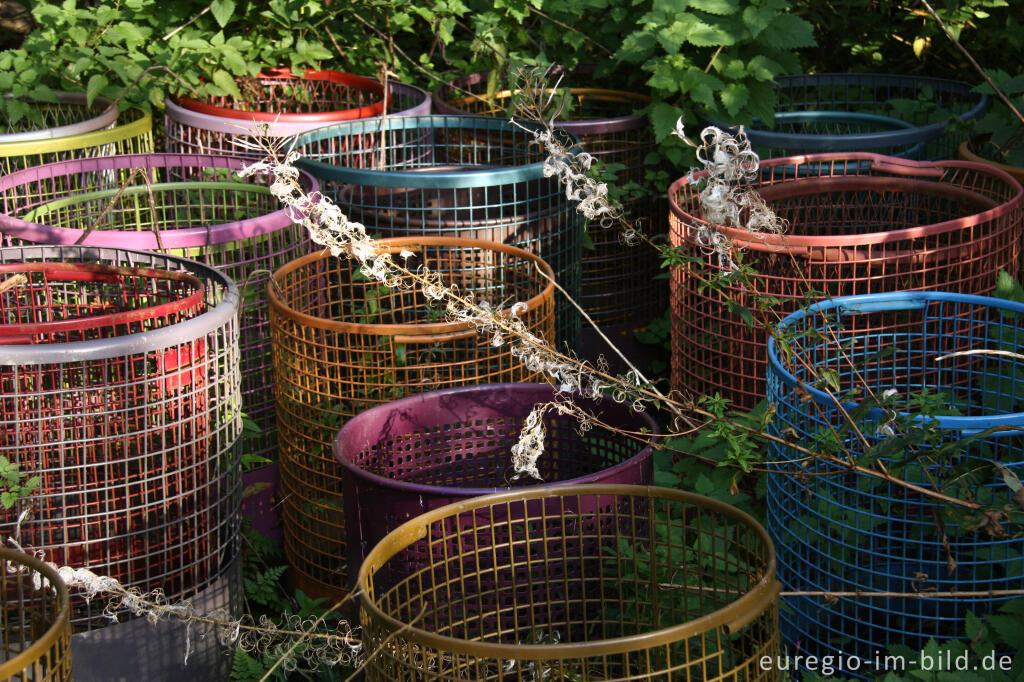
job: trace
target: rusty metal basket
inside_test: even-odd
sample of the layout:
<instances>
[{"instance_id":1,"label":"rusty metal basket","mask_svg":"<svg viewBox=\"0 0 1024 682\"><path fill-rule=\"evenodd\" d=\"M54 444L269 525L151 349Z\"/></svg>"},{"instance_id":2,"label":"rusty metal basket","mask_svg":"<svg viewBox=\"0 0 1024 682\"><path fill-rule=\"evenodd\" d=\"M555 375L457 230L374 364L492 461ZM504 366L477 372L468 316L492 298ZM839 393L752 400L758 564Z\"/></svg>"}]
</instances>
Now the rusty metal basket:
<instances>
[{"instance_id":1,"label":"rusty metal basket","mask_svg":"<svg viewBox=\"0 0 1024 682\"><path fill-rule=\"evenodd\" d=\"M358 577L368 681L483 680L524 682L538 680L683 680L760 682L779 678L774 666L762 666L762 658L778 655L779 641L774 548L764 529L746 514L719 501L667 488L599 484L552 487L502 493L462 501L425 513L395 529L370 552Z\"/></svg>"},{"instance_id":2,"label":"rusty metal basket","mask_svg":"<svg viewBox=\"0 0 1024 682\"><path fill-rule=\"evenodd\" d=\"M0 634L2 641L0 652L0 682L60 682L72 680L70 611L68 589L55 570L36 558L5 547L0 547L0 597L3 601L0 613Z\"/></svg>"},{"instance_id":3,"label":"rusty metal basket","mask_svg":"<svg viewBox=\"0 0 1024 682\"><path fill-rule=\"evenodd\" d=\"M295 583L309 594L339 594L346 585L344 515L341 503L342 470L331 454L332 440L345 422L369 407L433 389L483 383L514 382L540 378L513 357L508 343L497 348L470 323L450 322L416 290L390 290L361 275L352 261L316 253L289 263L275 273L269 290L280 452L280 470L285 548ZM550 341L554 332L554 287L538 270L538 266L551 276L550 265L522 249L492 242L438 237L410 237L380 240L397 253L404 249L415 254L404 262L411 268L426 266L441 275L442 280L495 305L525 302L529 308L519 316L533 333Z\"/></svg>"},{"instance_id":4,"label":"rusty metal basket","mask_svg":"<svg viewBox=\"0 0 1024 682\"><path fill-rule=\"evenodd\" d=\"M649 96L627 91L593 87L595 65L583 65L570 71L563 83L571 98L572 108L556 125L580 138L582 148L606 164L620 166L615 171L616 187L635 186L623 203L627 216L638 221L642 232L649 235L663 228L667 205L646 188L644 173L647 155L655 150L653 130L647 117L634 112L650 104ZM580 304L600 326L622 325L630 331L664 312L667 305L668 290L665 282L653 278L659 271L660 258L657 251L644 244L629 247L621 242L619 228L602 229L599 225L590 225L587 231L593 246L583 248ZM435 111L447 114L471 113L507 118L506 109L515 92L506 88L487 96L488 72L479 72L454 80L433 92Z\"/></svg>"},{"instance_id":5,"label":"rusty metal basket","mask_svg":"<svg viewBox=\"0 0 1024 682\"><path fill-rule=\"evenodd\" d=\"M682 178L669 187L671 243L703 261L679 267L672 274L672 386L697 395L722 394L741 407L751 407L764 398L767 332L755 322L752 326L736 308L756 309L755 295L777 299L769 312L772 322L797 309L801 304L826 297L910 290L946 290L951 292L981 294L994 289L1000 268L1016 274L1023 232L1021 185L1008 174L981 164L954 161L918 162L865 153L839 153L775 159L762 162L759 180L751 184L779 216L790 221L788 234L755 238L744 230L718 227L734 244L743 248L742 261L758 273L750 278L733 276L720 287L711 283L722 273L717 257L706 252L698 241L695 227L707 224L702 217L698 186Z\"/></svg>"},{"instance_id":6,"label":"rusty metal basket","mask_svg":"<svg viewBox=\"0 0 1024 682\"><path fill-rule=\"evenodd\" d=\"M39 476L39 485L14 508L0 512L0 532L12 533L21 510L32 509L32 517L19 525L23 546L44 551L49 562L90 569L144 591L160 588L171 601L193 597L215 581L237 552L239 467L235 445L241 429L238 333L238 290L223 274L191 260L113 248L58 246L28 246L0 249L0 279L10 287L0 295L0 452L28 477ZM72 599L72 621L78 633L109 625L104 600Z\"/></svg>"}]
</instances>

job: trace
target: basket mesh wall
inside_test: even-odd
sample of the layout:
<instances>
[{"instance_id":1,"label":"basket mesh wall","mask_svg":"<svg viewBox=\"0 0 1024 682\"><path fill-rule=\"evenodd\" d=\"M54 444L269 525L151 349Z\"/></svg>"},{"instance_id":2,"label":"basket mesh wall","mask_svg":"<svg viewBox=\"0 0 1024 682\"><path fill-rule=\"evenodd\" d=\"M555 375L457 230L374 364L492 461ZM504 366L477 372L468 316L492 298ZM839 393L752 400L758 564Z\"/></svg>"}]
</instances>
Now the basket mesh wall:
<instances>
[{"instance_id":1,"label":"basket mesh wall","mask_svg":"<svg viewBox=\"0 0 1024 682\"><path fill-rule=\"evenodd\" d=\"M537 376L512 356L508 344L494 348L489 337L462 323L450 323L415 290L389 290L357 273L350 261L317 254L301 258L275 273L270 293L280 451L280 469L286 554L296 581L309 594L337 593L346 585L344 513L341 504L342 470L331 454L331 443L344 422L372 406L424 391L467 384L523 381ZM411 270L422 265L441 274L442 279L497 306L512 301L527 301L530 309L521 316L532 333L549 340L553 337L554 289L537 270L538 264L550 274L550 268L533 255L513 247L475 241L426 237L388 241L397 251L406 248L416 253L406 263Z\"/></svg>"},{"instance_id":2,"label":"basket mesh wall","mask_svg":"<svg viewBox=\"0 0 1024 682\"><path fill-rule=\"evenodd\" d=\"M157 251L198 260L219 269L242 287L241 340L243 411L261 430L246 436L244 447L253 455L268 456L276 451L276 423L273 404L273 377L265 285L272 271L313 248L303 227L294 224L282 206L269 192L266 177L240 178L234 173L243 166L242 160L223 157L159 154L84 160L30 169L0 179L0 228L8 244L75 244L87 229L94 228L82 243L89 245L119 246ZM304 173L300 180L308 192L316 190L316 182Z\"/></svg>"},{"instance_id":3,"label":"basket mesh wall","mask_svg":"<svg viewBox=\"0 0 1024 682\"><path fill-rule=\"evenodd\" d=\"M429 512L401 526L371 552L359 575L364 645L378 653L366 667L367 680L514 680L563 679L590 682L601 680L769 680L778 672L761 670L758 659L778 653L774 552L764 530L744 514L706 498L668 489L636 486L577 485L487 496Z\"/></svg>"},{"instance_id":4,"label":"basket mesh wall","mask_svg":"<svg viewBox=\"0 0 1024 682\"><path fill-rule=\"evenodd\" d=\"M20 542L58 565L86 567L144 591L161 588L171 602L190 597L213 582L237 551L239 467L235 445L241 427L238 365L237 288L219 272L195 262L147 253L95 247L19 247L0 250L0 273L4 280L19 274L27 280L0 295L0 453L28 476L40 476L41 486L0 517L4 534L11 534L21 508L32 508L33 517L21 524ZM106 625L105 600L72 599L72 619L78 632Z\"/></svg>"},{"instance_id":5,"label":"basket mesh wall","mask_svg":"<svg viewBox=\"0 0 1024 682\"><path fill-rule=\"evenodd\" d=\"M835 370L842 395L853 386L866 387L878 395L893 388L902 406L925 390L940 394L940 403L956 416L931 418L926 425L936 433L936 443L922 445L917 457L884 460L889 471L928 490L942 484L950 494L984 500L990 492L992 508L1003 508L1013 493L990 463L996 461L1024 477L1024 361L1007 356L970 355L938 360L944 354L967 350L998 349L1018 352L1024 344L1024 305L998 299L927 292L872 295L826 302L786 318L780 326L794 342L794 361L784 367L774 342L769 349L768 397L777 409L770 431L815 448L826 428L833 427L854 460L883 441L878 426L886 417L872 412L856 421L867 445L855 438L835 402L822 392L800 390L795 380L814 386L823 369ZM779 552L779 577L787 590L919 592L1018 590L1024 582L1024 539L1018 534L994 534L969 530L970 520L951 514L947 506L917 492L852 472L819 458L808 460L790 448L772 443L768 459L781 474L768 476L768 525ZM856 674L874 677L873 657L895 643L920 651L931 637L939 641L964 637L964 618L969 610L981 618L1011 597L976 598L786 598L782 618L784 637L807 655L844 654L860 658L863 664ZM956 456L935 460L928 453L997 424L1009 428L958 446ZM968 488L954 482L962 476Z\"/></svg>"},{"instance_id":6,"label":"basket mesh wall","mask_svg":"<svg viewBox=\"0 0 1024 682\"><path fill-rule=\"evenodd\" d=\"M775 78L776 105L774 123L769 129L759 120L745 130L760 158L831 152L870 152L915 159L948 159L956 156L957 134L948 132L948 119L954 116L963 121L980 117L987 108L987 96L972 91L972 84L937 78L883 74L812 74L783 76ZM724 128L728 123L708 119L707 123Z\"/></svg>"},{"instance_id":7,"label":"basket mesh wall","mask_svg":"<svg viewBox=\"0 0 1024 682\"><path fill-rule=\"evenodd\" d=\"M71 639L68 591L55 570L35 558L5 547L0 549L0 557L4 570L0 571L0 596L2 603L0 614L0 680L7 682L62 682L72 680ZM40 650L28 651L32 646L39 646Z\"/></svg>"},{"instance_id":8,"label":"basket mesh wall","mask_svg":"<svg viewBox=\"0 0 1024 682\"><path fill-rule=\"evenodd\" d=\"M90 107L84 93L54 92L55 102L30 101L26 102L40 119L36 120L31 116L24 116L17 121L12 123L6 112L0 115L0 145L4 143L25 140L42 140L89 132L110 126L117 120L118 110L110 98L96 97Z\"/></svg>"},{"instance_id":9,"label":"basket mesh wall","mask_svg":"<svg viewBox=\"0 0 1024 682\"><path fill-rule=\"evenodd\" d=\"M26 140L10 142L0 142L0 173L7 174L26 168L66 160L103 157L119 154L151 153L154 149L151 116L138 108L122 112L117 125L108 129L98 130L44 140Z\"/></svg>"},{"instance_id":10,"label":"basket mesh wall","mask_svg":"<svg viewBox=\"0 0 1024 682\"><path fill-rule=\"evenodd\" d=\"M672 386L696 395L712 395L717 391L740 407L752 407L764 397L765 345L768 336L760 324L749 325L731 305L756 310L754 295L778 299L768 313L770 322L798 308L814 290L827 297L918 289L941 289L967 293L984 293L994 288L1000 268L1016 273L1022 238L1022 188L1009 176L985 166L966 162L912 162L868 154L832 154L769 160L762 164L759 180L752 185L779 216L791 222L787 234L759 239L739 229L719 228L744 251L741 259L758 273L750 278L734 277L718 289L711 285L722 273L717 257L699 245L694 227L703 224L698 187L681 178L670 187L671 243L703 261L678 268L672 273Z\"/></svg>"},{"instance_id":11,"label":"basket mesh wall","mask_svg":"<svg viewBox=\"0 0 1024 682\"><path fill-rule=\"evenodd\" d=\"M647 117L633 114L651 101L647 96L623 91L575 86L593 79L593 68L575 69L562 83L571 95L571 107L558 122L559 127L577 136L584 150L606 164L617 166L615 185L620 188L632 187L622 206L630 219L639 221L640 231L649 236L663 229L666 207L647 187L644 176L646 156L655 150L653 130ZM592 222L586 228L592 246L582 250L581 304L598 325L627 325L631 328L648 322L666 310L668 292L664 281L654 279L660 269L660 258L657 251L645 244L627 246L622 242L618 225L606 229ZM489 72L479 72L453 81L435 92L435 107L442 113L472 113L504 118L514 92L505 89L486 97Z\"/></svg>"},{"instance_id":12,"label":"basket mesh wall","mask_svg":"<svg viewBox=\"0 0 1024 682\"><path fill-rule=\"evenodd\" d=\"M311 131L298 137L295 148L303 157L296 163L320 180L323 191L335 201L351 220L364 224L369 233L385 236L422 235L480 239L515 245L535 253L551 265L559 284L575 298L579 298L581 243L578 214L556 178L543 177L544 149L534 142L532 134L505 121L475 116L413 116L398 118L350 122ZM573 349L578 347L579 316L560 296L557 309L556 338Z\"/></svg>"}]
</instances>

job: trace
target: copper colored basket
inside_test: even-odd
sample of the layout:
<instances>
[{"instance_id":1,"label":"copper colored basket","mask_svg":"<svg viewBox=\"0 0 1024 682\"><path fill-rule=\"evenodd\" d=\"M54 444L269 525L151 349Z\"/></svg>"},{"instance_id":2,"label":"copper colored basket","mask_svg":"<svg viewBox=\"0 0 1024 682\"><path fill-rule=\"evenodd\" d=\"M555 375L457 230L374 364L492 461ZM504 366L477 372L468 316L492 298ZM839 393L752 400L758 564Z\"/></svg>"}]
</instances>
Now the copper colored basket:
<instances>
[{"instance_id":1,"label":"copper colored basket","mask_svg":"<svg viewBox=\"0 0 1024 682\"><path fill-rule=\"evenodd\" d=\"M68 590L54 568L31 556L0 546L0 596L3 600L0 622L2 645L0 652L0 682L57 682L70 681L72 677L70 612Z\"/></svg>"},{"instance_id":2,"label":"copper colored basket","mask_svg":"<svg viewBox=\"0 0 1024 682\"><path fill-rule=\"evenodd\" d=\"M490 336L480 334L472 324L447 322L437 307L430 307L417 289L387 289L361 275L351 260L315 253L291 262L275 273L269 291L280 453L280 468L285 548L295 584L311 595L340 594L346 584L344 514L341 504L342 470L332 456L331 444L340 427L350 418L375 405L433 389L484 383L516 382L539 378L512 356L509 344L493 347ZM516 247L475 240L437 237L411 237L380 240L397 253L406 249L414 254L403 262L411 269L425 266L441 275L441 280L496 306L522 301L529 307L519 317L534 334L552 341L554 333L554 287L537 269L553 277L550 267L538 257Z\"/></svg>"},{"instance_id":3,"label":"copper colored basket","mask_svg":"<svg viewBox=\"0 0 1024 682\"><path fill-rule=\"evenodd\" d=\"M754 295L773 297L779 301L769 310L770 321L776 321L805 303L827 297L911 290L940 290L981 295L994 289L1000 268L1016 275L1022 237L1022 186L1008 174L983 164L956 161L918 162L865 153L837 153L774 159L762 162L759 180L751 185L777 214L791 223L786 235L755 238L744 230L716 227L743 250L742 261L758 273L748 279L734 276L720 288L708 285L722 272L717 257L698 245L695 226L704 225L698 187L681 178L669 188L671 244L702 260L674 270L671 283L673 388L701 395L720 394L749 409L765 397L766 333L761 325L749 325L735 310L737 306L755 311Z\"/></svg>"},{"instance_id":4,"label":"copper colored basket","mask_svg":"<svg viewBox=\"0 0 1024 682\"><path fill-rule=\"evenodd\" d=\"M364 647L371 653L365 672L369 681L474 680L531 682L537 680L681 680L762 682L779 678L776 666L762 666L762 658L778 656L779 642L774 548L764 529L742 511L701 496L659 487L591 484L514 491L465 500L423 514L395 529L371 551L358 574Z\"/></svg>"}]
</instances>

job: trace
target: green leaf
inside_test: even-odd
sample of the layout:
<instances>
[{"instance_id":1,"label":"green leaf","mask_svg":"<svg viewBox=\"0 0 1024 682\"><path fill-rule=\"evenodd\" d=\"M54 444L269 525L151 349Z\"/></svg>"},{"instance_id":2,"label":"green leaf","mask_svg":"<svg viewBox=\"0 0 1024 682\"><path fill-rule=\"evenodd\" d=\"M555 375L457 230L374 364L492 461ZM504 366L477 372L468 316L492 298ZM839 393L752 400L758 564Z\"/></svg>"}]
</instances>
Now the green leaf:
<instances>
[{"instance_id":1,"label":"green leaf","mask_svg":"<svg viewBox=\"0 0 1024 682\"><path fill-rule=\"evenodd\" d=\"M761 7L755 7L751 6L744 9L742 16L743 23L755 38L765 29L771 24L777 13L774 9Z\"/></svg>"},{"instance_id":2,"label":"green leaf","mask_svg":"<svg viewBox=\"0 0 1024 682\"><path fill-rule=\"evenodd\" d=\"M771 81L777 75L783 73L782 67L776 62L762 55L757 55L750 60L747 64L747 72L755 78L761 81Z\"/></svg>"},{"instance_id":3,"label":"green leaf","mask_svg":"<svg viewBox=\"0 0 1024 682\"><path fill-rule=\"evenodd\" d=\"M91 106L96 98L109 83L108 79L104 75L96 74L89 79L86 89L87 101L87 105Z\"/></svg>"},{"instance_id":4,"label":"green leaf","mask_svg":"<svg viewBox=\"0 0 1024 682\"><path fill-rule=\"evenodd\" d=\"M236 5L234 0L212 0L210 7L211 13L218 24L222 28L226 26L232 17Z\"/></svg>"},{"instance_id":5,"label":"green leaf","mask_svg":"<svg viewBox=\"0 0 1024 682\"><path fill-rule=\"evenodd\" d=\"M680 109L664 102L658 102L652 105L648 113L648 117L654 130L655 136L658 142L661 142L674 130L676 122L683 113Z\"/></svg>"},{"instance_id":6,"label":"green leaf","mask_svg":"<svg viewBox=\"0 0 1024 682\"><path fill-rule=\"evenodd\" d=\"M1024 288L1010 275L1005 270L1000 270L998 274L997 284L993 293L997 297L1014 301L1020 303L1024 303Z\"/></svg>"},{"instance_id":7,"label":"green leaf","mask_svg":"<svg viewBox=\"0 0 1024 682\"><path fill-rule=\"evenodd\" d=\"M717 15L730 15L735 13L739 8L739 3L735 0L690 0L689 4L691 8Z\"/></svg>"},{"instance_id":8,"label":"green leaf","mask_svg":"<svg viewBox=\"0 0 1024 682\"><path fill-rule=\"evenodd\" d=\"M749 99L749 92L745 85L738 83L730 83L720 94L720 98L723 104L730 115L735 117L746 105Z\"/></svg>"},{"instance_id":9,"label":"green leaf","mask_svg":"<svg viewBox=\"0 0 1024 682\"><path fill-rule=\"evenodd\" d=\"M837 392L841 390L839 373L835 370L828 368L821 368L818 373L821 381L825 383L832 391Z\"/></svg>"},{"instance_id":10,"label":"green leaf","mask_svg":"<svg viewBox=\"0 0 1024 682\"><path fill-rule=\"evenodd\" d=\"M717 25L711 25L697 20L686 36L687 42L698 47L708 47L729 46L735 44L735 38L729 33Z\"/></svg>"},{"instance_id":11,"label":"green leaf","mask_svg":"<svg viewBox=\"0 0 1024 682\"><path fill-rule=\"evenodd\" d=\"M243 99L242 95L238 88L234 78L226 70L218 70L213 75L212 80L214 84L227 94L239 100Z\"/></svg>"},{"instance_id":12,"label":"green leaf","mask_svg":"<svg viewBox=\"0 0 1024 682\"><path fill-rule=\"evenodd\" d=\"M778 14L760 37L760 41L771 46L776 49L781 50L816 46L816 41L814 37L813 27L808 21L791 14Z\"/></svg>"}]
</instances>

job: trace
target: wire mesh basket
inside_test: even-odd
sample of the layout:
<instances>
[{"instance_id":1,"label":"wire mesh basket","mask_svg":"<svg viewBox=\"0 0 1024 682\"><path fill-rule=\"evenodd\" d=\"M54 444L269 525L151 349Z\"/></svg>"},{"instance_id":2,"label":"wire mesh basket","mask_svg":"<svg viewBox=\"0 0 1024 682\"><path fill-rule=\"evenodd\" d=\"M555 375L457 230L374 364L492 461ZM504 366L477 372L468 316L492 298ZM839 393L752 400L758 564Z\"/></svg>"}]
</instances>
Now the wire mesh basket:
<instances>
[{"instance_id":1,"label":"wire mesh basket","mask_svg":"<svg viewBox=\"0 0 1024 682\"><path fill-rule=\"evenodd\" d=\"M318 179L325 194L333 199L351 220L364 224L369 233L385 236L422 235L480 239L518 246L538 255L552 266L558 283L575 299L579 295L581 246L579 217L556 177L545 177L543 163L547 153L534 140L532 132L503 121L477 116L412 116L382 120L353 121L308 132L296 138L295 149L303 156L296 163ZM578 348L579 316L569 303L560 298L556 313L556 339L574 349Z\"/></svg>"},{"instance_id":2,"label":"wire mesh basket","mask_svg":"<svg viewBox=\"0 0 1024 682\"><path fill-rule=\"evenodd\" d=\"M779 643L774 550L765 530L746 514L715 500L666 488L597 484L541 488L477 497L428 512L398 527L372 550L358 573L365 650L374 652L365 669L368 680L581 680L768 680L777 678L778 671L762 669L760 659L777 656Z\"/></svg>"},{"instance_id":3,"label":"wire mesh basket","mask_svg":"<svg viewBox=\"0 0 1024 682\"><path fill-rule=\"evenodd\" d=\"M867 452L918 427L935 435L909 452L881 458L890 472L914 485L980 501L984 508L1010 509L1012 490L991 462L998 462L1016 477L1024 476L1024 360L1016 354L1024 344L1024 305L1007 300L939 292L903 292L838 298L789 315L779 325L790 346L785 360L774 341L769 343L768 397L776 409L770 432L823 452L823 434L832 429L852 461L864 462ZM1024 536L972 528L974 521L921 492L850 471L845 453L837 460L806 457L775 441L768 453L769 466L779 472L768 477L768 525L779 552L779 577L787 589L837 593L863 591L914 594L1016 590L1024 583ZM784 637L808 655L844 654L862 661L860 672L850 663L850 674L869 675L874 657L895 642L922 651L929 640L944 641L964 637L964 619L969 611L982 618L1012 596L952 597L942 594L933 597L837 598L786 597L782 618ZM908 419L924 405L927 392L945 416L916 416L912 424L881 429L905 409ZM891 409L857 409L864 395L895 391L899 403ZM955 443L956 455L942 455L942 448ZM832 378L827 384L818 379L827 370ZM856 386L862 391L856 398L846 392ZM842 412L855 419L856 432Z\"/></svg>"},{"instance_id":4,"label":"wire mesh basket","mask_svg":"<svg viewBox=\"0 0 1024 682\"><path fill-rule=\"evenodd\" d=\"M239 178L235 173L244 165L241 159L196 155L150 154L70 161L25 170L0 179L0 229L7 244L83 244L157 251L198 260L223 271L229 278L242 284L241 343L243 410L259 426L259 433L246 433L245 448L254 455L269 456L276 450L276 425L273 402L273 372L264 287L272 271L314 248L303 227L294 223L286 210L269 191L266 177ZM317 190L317 183L303 172L298 179L308 193Z\"/></svg>"},{"instance_id":5,"label":"wire mesh basket","mask_svg":"<svg viewBox=\"0 0 1024 682\"><path fill-rule=\"evenodd\" d=\"M277 271L269 288L276 385L285 548L295 583L309 594L339 593L346 584L342 469L331 455L331 443L344 423L369 407L430 390L471 384L524 381L539 377L513 357L509 343L496 347L470 323L446 321L438 308L429 305L418 289L389 289L361 275L351 261L317 254L298 259ZM383 239L382 243L397 253L404 249L414 254L406 260L406 268L428 267L445 282L496 306L509 302L526 302L527 310L519 316L534 335L551 341L554 334L554 287L538 269L551 276L550 266L522 249L483 241L436 237Z\"/></svg>"},{"instance_id":6,"label":"wire mesh basket","mask_svg":"<svg viewBox=\"0 0 1024 682\"><path fill-rule=\"evenodd\" d=\"M13 142L50 139L91 132L111 126L116 122L119 114L118 107L108 98L97 96L90 107L85 93L53 92L56 102L26 101L26 105L35 110L41 118L40 122L33 121L33 117L27 115L12 123L6 114L0 126L7 131L0 135L0 146Z\"/></svg>"},{"instance_id":7,"label":"wire mesh basket","mask_svg":"<svg viewBox=\"0 0 1024 682\"><path fill-rule=\"evenodd\" d=\"M0 297L0 453L28 477L39 476L39 485L14 508L0 513L3 534L12 534L21 510L31 509L31 517L20 524L20 542L61 566L86 567L144 591L160 588L171 601L188 598L212 583L236 553L239 467L235 445L241 426L237 316L239 301L237 287L221 273L196 262L149 253L97 247L24 246L0 249L0 277L9 287ZM107 625L104 600L72 599L72 620L78 633Z\"/></svg>"},{"instance_id":8,"label":"wire mesh basket","mask_svg":"<svg viewBox=\"0 0 1024 682\"><path fill-rule=\"evenodd\" d=\"M116 125L107 128L46 139L24 139L8 142L0 142L0 173L7 174L23 169L44 164L75 159L104 157L119 154L151 153L154 149L151 115L139 109L131 109L121 113Z\"/></svg>"},{"instance_id":9,"label":"wire mesh basket","mask_svg":"<svg viewBox=\"0 0 1024 682\"><path fill-rule=\"evenodd\" d=\"M756 311L759 298L770 302L770 316L787 314L812 299L903 290L940 289L977 295L994 289L1000 268L1016 274L1022 239L1022 187L1007 174L983 165L966 162L916 162L869 154L848 153L774 159L761 163L760 178L750 185L790 227L785 235L754 236L742 229L715 227L743 250L741 262L758 273L751 277L735 276L723 280L718 257L701 246L698 230L704 225L698 186L681 177L670 188L670 242L701 261L674 269L670 290L672 302L672 386L696 395L720 393L742 407L751 408L764 397L766 331L755 319L751 324L739 310Z\"/></svg>"},{"instance_id":10,"label":"wire mesh basket","mask_svg":"<svg viewBox=\"0 0 1024 682\"><path fill-rule=\"evenodd\" d=\"M634 187L622 202L626 216L639 222L640 231L650 236L664 224L665 204L644 188L646 156L655 150L653 131L647 117L634 112L650 104L649 96L626 91L576 86L593 79L594 65L587 65L571 70L565 91L569 93L570 108L556 124L578 137L583 149L614 169L617 187ZM667 288L662 281L654 279L659 270L660 258L657 251L644 244L629 247L622 242L618 226L607 229L591 224L587 230L591 245L583 250L580 303L599 326L624 325L632 329L663 313L667 305ZM506 110L516 92L506 89L487 96L489 72L478 72L455 80L433 92L435 110L447 114L471 113L507 118Z\"/></svg>"},{"instance_id":11,"label":"wire mesh basket","mask_svg":"<svg viewBox=\"0 0 1024 682\"><path fill-rule=\"evenodd\" d=\"M0 680L7 682L62 682L72 680L71 632L68 589L55 570L36 558L4 547L0 547L0 593L4 606L0 614L0 631L3 649L0 653Z\"/></svg>"},{"instance_id":12,"label":"wire mesh basket","mask_svg":"<svg viewBox=\"0 0 1024 682\"><path fill-rule=\"evenodd\" d=\"M994 151L987 136L978 136L963 141L958 148L956 157L964 160L988 164L1007 172L1024 185L1024 167L1005 164L986 158L986 153Z\"/></svg>"},{"instance_id":13,"label":"wire mesh basket","mask_svg":"<svg viewBox=\"0 0 1024 682\"><path fill-rule=\"evenodd\" d=\"M510 452L535 405L557 400L558 390L548 384L492 384L433 391L370 408L345 423L334 442L334 455L343 468L343 493L349 566L359 566L369 550L389 532L410 518L454 501L514 488L533 487L538 481L528 476L516 477L511 467ZM580 399L575 403L602 423L601 428L580 433L580 422L573 416L550 411L544 417L547 447L539 465L544 480L553 483L613 483L643 485L652 483L652 446L617 432L658 434L657 423L647 414L634 412L627 406L607 398L599 401Z\"/></svg>"},{"instance_id":14,"label":"wire mesh basket","mask_svg":"<svg viewBox=\"0 0 1024 682\"><path fill-rule=\"evenodd\" d=\"M768 129L757 119L745 132L761 158L832 152L869 152L914 159L946 159L954 157L959 139L947 129L953 118L964 121L980 117L988 107L987 96L972 91L973 85L963 82L929 77L886 74L849 73L778 76L775 80L776 105L773 125ZM706 118L705 122L723 128L731 124Z\"/></svg>"},{"instance_id":15,"label":"wire mesh basket","mask_svg":"<svg viewBox=\"0 0 1024 682\"><path fill-rule=\"evenodd\" d=\"M311 73L326 74L323 78L291 79L287 83L313 86L309 92L324 107L347 107L337 111L299 112L269 116L222 106L189 106L190 101L165 99L165 149L171 152L227 155L261 161L267 154L266 141L273 143L334 122L372 116L384 113L393 116L430 114L431 105L429 94L415 86L394 82L388 82L389 98L383 99L383 86L375 80L332 71ZM293 101L279 96L271 101L290 108ZM283 79L272 79L271 83L282 83ZM304 93L300 90L286 94Z\"/></svg>"}]
</instances>

